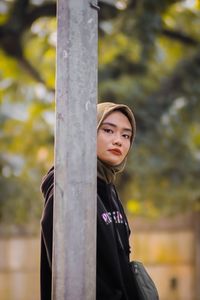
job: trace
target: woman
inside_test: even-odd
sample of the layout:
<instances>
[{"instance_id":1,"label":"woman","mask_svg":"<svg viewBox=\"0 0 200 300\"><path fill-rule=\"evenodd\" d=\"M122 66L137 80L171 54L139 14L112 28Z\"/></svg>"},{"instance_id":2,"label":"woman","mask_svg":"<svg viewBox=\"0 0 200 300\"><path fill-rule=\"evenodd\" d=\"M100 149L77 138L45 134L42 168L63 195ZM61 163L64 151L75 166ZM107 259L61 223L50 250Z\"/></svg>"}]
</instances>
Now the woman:
<instances>
[{"instance_id":1,"label":"woman","mask_svg":"<svg viewBox=\"0 0 200 300\"><path fill-rule=\"evenodd\" d=\"M97 105L97 119L98 123L97 128L97 195L97 287L96 300L122 300L137 299L136 291L132 277L129 262L130 247L129 246L129 237L130 231L127 219L120 201L117 194L114 184L116 174L123 171L126 163L126 159L134 140L136 130L135 119L132 112L126 105L120 104L115 104L110 102L106 102ZM54 169L52 167L44 179L41 187L45 200L45 205L41 223L42 229L41 252L41 300L51 300L51 272L52 250L52 231L53 209L53 197Z\"/></svg>"}]
</instances>

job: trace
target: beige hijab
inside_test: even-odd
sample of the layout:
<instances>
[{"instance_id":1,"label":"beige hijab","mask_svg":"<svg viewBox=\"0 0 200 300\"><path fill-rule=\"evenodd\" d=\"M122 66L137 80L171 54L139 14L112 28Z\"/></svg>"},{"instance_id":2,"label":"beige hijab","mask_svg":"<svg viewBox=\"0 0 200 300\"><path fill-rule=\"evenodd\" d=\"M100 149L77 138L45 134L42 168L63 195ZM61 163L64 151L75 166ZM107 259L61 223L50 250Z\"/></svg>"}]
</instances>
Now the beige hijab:
<instances>
[{"instance_id":1,"label":"beige hijab","mask_svg":"<svg viewBox=\"0 0 200 300\"><path fill-rule=\"evenodd\" d=\"M125 114L129 121L132 127L132 131L133 131L131 139L131 147L135 138L136 130L136 124L135 119L133 113L129 107L123 104L117 104L110 102L105 102L97 105L97 132L103 120L108 116L108 115L114 111L120 111ZM115 179L117 173L118 173L122 172L126 164L127 156L119 165L115 166L113 166L109 165L102 161L98 158L97 163L97 176L101 179L105 181L107 183L113 183Z\"/></svg>"}]
</instances>

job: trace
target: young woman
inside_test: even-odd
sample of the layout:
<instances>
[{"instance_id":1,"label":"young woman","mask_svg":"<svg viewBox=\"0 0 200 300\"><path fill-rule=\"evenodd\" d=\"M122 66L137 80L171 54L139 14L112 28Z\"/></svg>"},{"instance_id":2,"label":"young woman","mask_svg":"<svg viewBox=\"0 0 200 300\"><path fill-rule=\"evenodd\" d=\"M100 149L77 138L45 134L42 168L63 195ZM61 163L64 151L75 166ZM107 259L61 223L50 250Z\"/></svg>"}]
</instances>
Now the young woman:
<instances>
[{"instance_id":1,"label":"young woman","mask_svg":"<svg viewBox=\"0 0 200 300\"><path fill-rule=\"evenodd\" d=\"M116 174L122 172L126 163L126 159L135 138L136 126L134 116L130 108L122 104L115 104L110 102L106 102L97 105L97 119L98 123L97 128L97 187L97 283L96 300L138 300L137 295L132 276L129 263L130 248L129 243L129 239L130 231L127 219L114 185ZM51 300L51 273L52 251L53 206L53 199L54 169L52 167L44 179L41 187L45 200L45 205L41 223L42 230L41 251L41 300Z\"/></svg>"}]
</instances>

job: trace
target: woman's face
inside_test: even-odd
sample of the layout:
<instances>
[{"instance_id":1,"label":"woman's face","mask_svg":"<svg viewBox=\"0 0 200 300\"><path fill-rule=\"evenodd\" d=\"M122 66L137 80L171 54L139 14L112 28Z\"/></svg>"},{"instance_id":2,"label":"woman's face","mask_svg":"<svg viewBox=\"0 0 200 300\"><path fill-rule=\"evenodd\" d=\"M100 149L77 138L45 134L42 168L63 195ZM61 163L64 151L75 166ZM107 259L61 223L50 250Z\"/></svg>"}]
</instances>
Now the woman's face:
<instances>
[{"instance_id":1,"label":"woman's face","mask_svg":"<svg viewBox=\"0 0 200 300\"><path fill-rule=\"evenodd\" d=\"M126 116L122 112L118 111L114 111L104 119L99 128L97 134L97 155L99 159L108 164L113 166L118 165L123 161L127 154L129 150L131 142L132 130L131 124Z\"/></svg>"}]
</instances>

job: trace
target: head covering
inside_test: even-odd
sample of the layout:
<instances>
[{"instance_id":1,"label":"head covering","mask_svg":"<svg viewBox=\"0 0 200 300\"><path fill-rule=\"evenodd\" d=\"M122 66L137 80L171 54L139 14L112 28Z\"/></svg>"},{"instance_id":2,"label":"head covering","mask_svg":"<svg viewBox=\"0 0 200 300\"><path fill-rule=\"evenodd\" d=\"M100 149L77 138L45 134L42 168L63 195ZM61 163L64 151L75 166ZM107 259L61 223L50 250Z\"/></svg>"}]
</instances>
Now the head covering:
<instances>
[{"instance_id":1,"label":"head covering","mask_svg":"<svg viewBox=\"0 0 200 300\"><path fill-rule=\"evenodd\" d=\"M128 119L131 125L132 129L132 134L130 142L131 142L130 149L132 145L135 138L136 130L136 124L135 119L133 113L130 108L126 105L122 104L117 104L110 102L105 102L103 103L99 103L97 106L97 132L104 119L114 111L121 111ZM122 172L125 166L127 158L124 159L120 164L116 166L112 166L108 164L107 164L98 158L97 163L97 176L101 179L105 181L107 183L113 183L115 179L116 174Z\"/></svg>"}]
</instances>

